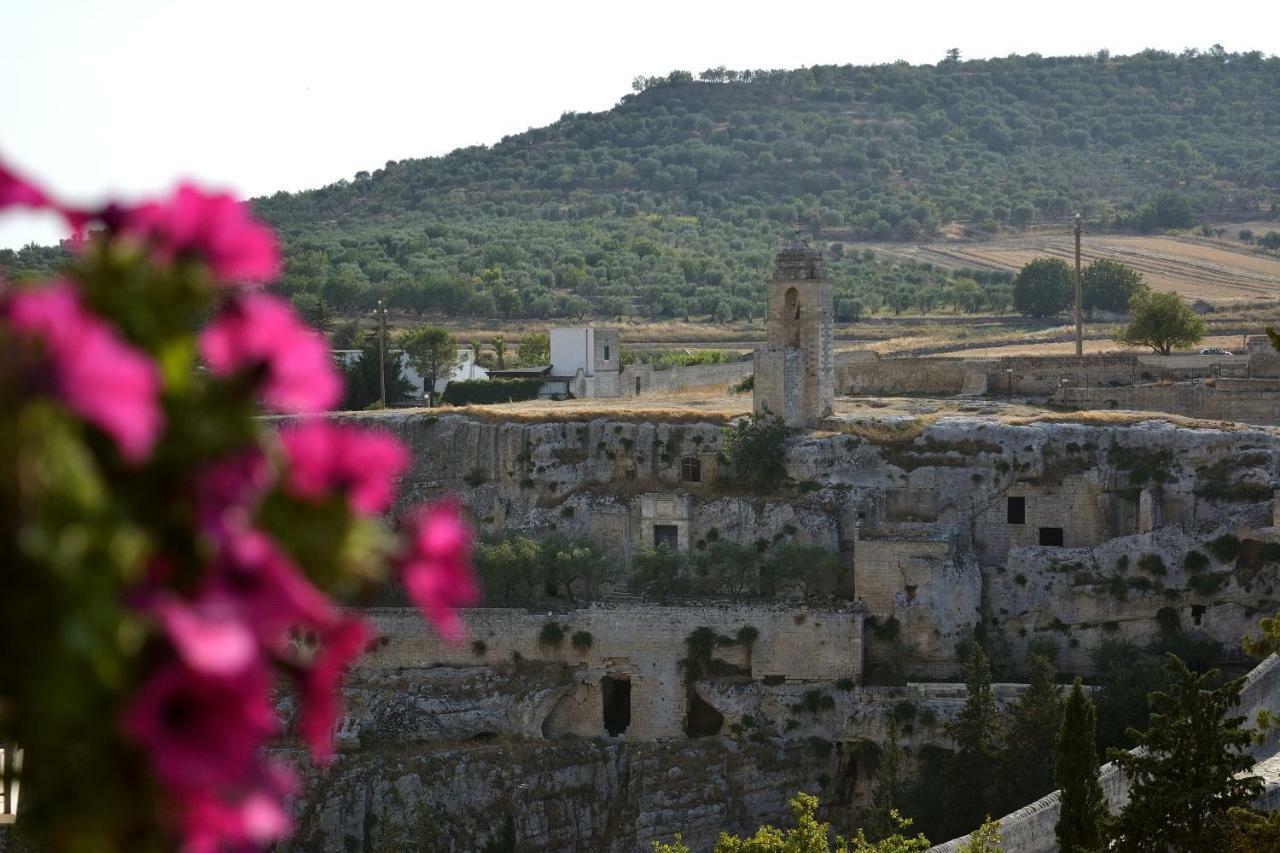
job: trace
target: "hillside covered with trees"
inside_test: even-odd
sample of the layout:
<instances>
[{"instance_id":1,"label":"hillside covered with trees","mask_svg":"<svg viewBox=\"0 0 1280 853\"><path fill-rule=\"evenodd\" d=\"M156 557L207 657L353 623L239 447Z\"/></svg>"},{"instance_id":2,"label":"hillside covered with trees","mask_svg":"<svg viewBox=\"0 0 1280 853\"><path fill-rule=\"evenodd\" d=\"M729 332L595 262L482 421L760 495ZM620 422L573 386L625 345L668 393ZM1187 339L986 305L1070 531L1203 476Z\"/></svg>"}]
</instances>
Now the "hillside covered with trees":
<instances>
[{"instance_id":1,"label":"hillside covered with trees","mask_svg":"<svg viewBox=\"0 0 1280 853\"><path fill-rule=\"evenodd\" d=\"M401 311L454 316L545 319L635 315L725 320L758 317L773 252L797 228L829 248L838 320L881 309L1005 310L1013 304L1009 274L948 272L909 262L891 263L844 246L861 239L914 241L956 230L990 235L1084 212L1092 229L1146 232L1193 226L1206 215L1271 216L1280 194L1280 58L1227 52L1216 46L1210 50L1053 58L1034 55L967 62L954 51L936 65L823 66L785 71L711 70L637 79L632 93L606 113L567 114L554 124L440 157L392 162L321 189L255 200L257 212L279 227L288 248L285 292L317 294L331 313L367 311L380 295ZM44 254L0 256L12 274L47 260Z\"/></svg>"}]
</instances>

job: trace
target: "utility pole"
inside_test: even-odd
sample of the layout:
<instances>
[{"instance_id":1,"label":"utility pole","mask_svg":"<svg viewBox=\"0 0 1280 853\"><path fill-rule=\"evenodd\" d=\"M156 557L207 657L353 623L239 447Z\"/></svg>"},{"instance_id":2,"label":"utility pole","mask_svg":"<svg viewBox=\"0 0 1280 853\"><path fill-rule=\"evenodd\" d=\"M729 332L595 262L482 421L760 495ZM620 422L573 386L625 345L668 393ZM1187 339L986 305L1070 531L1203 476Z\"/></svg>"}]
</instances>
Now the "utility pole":
<instances>
[{"instance_id":1,"label":"utility pole","mask_svg":"<svg viewBox=\"0 0 1280 853\"><path fill-rule=\"evenodd\" d=\"M1074 217L1074 259L1075 263L1074 278L1076 340L1076 356L1083 367L1083 336L1082 303L1081 245L1082 223L1081 213L1077 212Z\"/></svg>"},{"instance_id":2,"label":"utility pole","mask_svg":"<svg viewBox=\"0 0 1280 853\"><path fill-rule=\"evenodd\" d=\"M386 392L385 353L385 309L383 299L379 298L377 305L379 329L379 373L380 395L380 405L384 410L387 406Z\"/></svg>"}]
</instances>

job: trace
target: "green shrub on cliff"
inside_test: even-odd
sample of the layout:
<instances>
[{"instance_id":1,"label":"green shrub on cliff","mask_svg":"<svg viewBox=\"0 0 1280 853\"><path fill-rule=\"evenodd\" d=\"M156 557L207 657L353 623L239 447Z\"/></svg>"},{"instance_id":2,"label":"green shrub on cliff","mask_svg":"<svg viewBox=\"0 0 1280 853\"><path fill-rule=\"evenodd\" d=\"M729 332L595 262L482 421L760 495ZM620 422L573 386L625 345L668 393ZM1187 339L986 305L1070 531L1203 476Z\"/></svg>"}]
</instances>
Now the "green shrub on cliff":
<instances>
[{"instance_id":1,"label":"green shrub on cliff","mask_svg":"<svg viewBox=\"0 0 1280 853\"><path fill-rule=\"evenodd\" d=\"M752 416L740 418L724 430L721 475L726 484L763 493L775 491L787 477L785 463L786 443L790 430L779 417L770 415Z\"/></svg>"}]
</instances>

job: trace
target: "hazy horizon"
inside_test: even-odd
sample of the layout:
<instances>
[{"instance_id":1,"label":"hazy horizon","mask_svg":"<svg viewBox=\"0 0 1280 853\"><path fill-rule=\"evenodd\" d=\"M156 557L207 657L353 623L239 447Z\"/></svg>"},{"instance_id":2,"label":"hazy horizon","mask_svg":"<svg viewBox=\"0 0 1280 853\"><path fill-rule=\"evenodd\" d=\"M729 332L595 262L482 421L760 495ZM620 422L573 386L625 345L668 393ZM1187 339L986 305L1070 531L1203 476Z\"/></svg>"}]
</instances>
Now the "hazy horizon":
<instances>
[{"instance_id":1,"label":"hazy horizon","mask_svg":"<svg viewBox=\"0 0 1280 853\"><path fill-rule=\"evenodd\" d=\"M962 9L948 5L858 9L815 5L801 11L760 4L650 4L640 16L584 3L427 8L387 2L366 2L358 14L335 4L227 2L215 9L204 4L142 0L100 8L93 3L57 1L0 11L0 27L12 35L0 57L4 115L0 130L0 159L74 202L92 203L113 192L128 197L159 193L184 176L249 197L319 187L395 160L439 155L554 122L562 113L607 110L629 91L632 77L723 65L732 68L790 68L823 64L934 63L954 46L968 59L1035 53L1046 55L1129 54L1148 48L1176 51L1221 43L1230 51L1280 52L1280 6L1238 3L1229 18L1207 27L1202 6L1167 4L1156 17L1141 9L1089 1L1063 7L1052 19L1028 15L1026 5L1000 1ZM0 216L0 248L57 240L56 223L36 216Z\"/></svg>"}]
</instances>

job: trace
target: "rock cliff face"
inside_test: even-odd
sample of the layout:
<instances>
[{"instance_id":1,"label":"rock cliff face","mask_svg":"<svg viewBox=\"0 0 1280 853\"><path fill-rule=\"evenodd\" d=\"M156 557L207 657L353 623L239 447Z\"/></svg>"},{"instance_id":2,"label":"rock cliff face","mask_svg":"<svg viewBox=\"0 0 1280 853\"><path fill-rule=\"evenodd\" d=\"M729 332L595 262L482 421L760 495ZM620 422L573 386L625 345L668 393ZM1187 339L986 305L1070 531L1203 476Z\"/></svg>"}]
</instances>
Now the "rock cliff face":
<instances>
[{"instance_id":1,"label":"rock cliff face","mask_svg":"<svg viewBox=\"0 0 1280 853\"><path fill-rule=\"evenodd\" d=\"M963 703L963 687L916 683L955 675L957 646L980 622L1016 665L1033 642L1054 644L1060 669L1088 672L1091 651L1109 637L1146 642L1170 630L1219 640L1228 651L1280 600L1280 545L1271 498L1280 459L1280 437L1266 430L1190 430L1155 422L1134 425L1008 424L976 418L826 422L827 430L791 438L785 457L792 483L774 495L753 495L714 483L722 433L713 425L634 423L499 424L458 417L391 414L364 418L405 438L416 452L401 500L411 503L447 492L459 494L482 531L590 536L615 556L620 578L634 553L653 544L656 524L676 529L679 547L695 553L720 538L767 548L780 541L814 542L840 555L859 606L834 601L826 612L780 601L752 614L714 604L685 615L627 600L554 617L596 635L590 653L531 652L546 614L492 610L475 613L487 651L443 651L390 611L373 617L389 644L371 653L348 689L342 756L329 772L312 778L298 812L299 836L287 849L329 851L536 849L645 852L651 841L681 832L695 849L708 849L721 829L744 833L786 818L786 799L799 789L821 794L827 819L845 829L874 784L877 748L895 718L908 748L946 744L942 726ZM743 674L684 684L676 663L694 624L729 636L743 624L760 628L759 646L716 651ZM596 736L609 713L606 684L626 680L635 716L623 737ZM783 648L813 670L789 680L776 663ZM865 666L804 651L806 644L865 656ZM1016 686L998 688L1001 702L1013 700Z\"/></svg>"},{"instance_id":2,"label":"rock cliff face","mask_svg":"<svg viewBox=\"0 0 1280 853\"><path fill-rule=\"evenodd\" d=\"M787 798L797 790L821 791L839 771L836 756L813 749L807 741L741 737L627 741L570 737L542 740L538 727L548 701L569 687L567 668L525 662L518 670L488 667L403 669L392 672L358 671L347 687L346 747L333 766L311 776L299 805L296 838L281 850L344 853L392 851L477 851L482 850L645 851L652 841L679 832L700 848L710 848L720 830L754 831L756 825L785 815ZM849 810L828 809L833 820L848 821Z\"/></svg>"},{"instance_id":3,"label":"rock cliff face","mask_svg":"<svg viewBox=\"0 0 1280 853\"><path fill-rule=\"evenodd\" d=\"M980 620L1001 630L1016 661L1036 638L1059 645L1065 668L1087 671L1090 651L1109 636L1149 641L1172 610L1181 627L1233 645L1258 613L1277 605L1280 565L1271 500L1280 458L1280 437L1265 429L1186 429L1158 421L1110 425L1047 422L1013 425L976 417L947 417L932 423L902 419L827 420L823 431L798 435L788 442L786 465L794 486L770 496L750 495L714 485L722 431L710 424L590 423L492 423L456 416L391 415L365 418L400 435L414 447L415 463L405 482L405 499L417 500L446 490L460 493L483 530L593 537L624 566L639 548L652 547L655 523L677 527L681 546L695 552L720 539L767 546L789 540L815 543L838 553L850 568L853 593L867 605L869 627L892 625L868 637L870 668L890 663L923 680L954 675L955 647ZM687 460L698 462L699 482L687 480ZM1239 549L1209 546L1225 537L1239 539Z\"/></svg>"}]
</instances>

